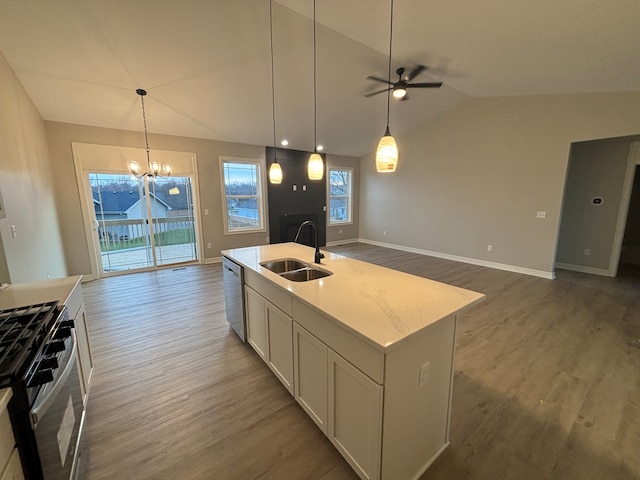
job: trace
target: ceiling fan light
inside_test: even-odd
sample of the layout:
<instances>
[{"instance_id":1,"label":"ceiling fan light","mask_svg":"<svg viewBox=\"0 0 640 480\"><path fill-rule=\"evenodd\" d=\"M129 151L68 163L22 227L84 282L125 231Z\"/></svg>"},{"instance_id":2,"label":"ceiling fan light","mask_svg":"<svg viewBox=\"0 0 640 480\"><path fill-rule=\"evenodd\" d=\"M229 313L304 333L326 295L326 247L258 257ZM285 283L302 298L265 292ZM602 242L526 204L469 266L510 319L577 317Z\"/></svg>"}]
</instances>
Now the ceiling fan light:
<instances>
[{"instance_id":1,"label":"ceiling fan light","mask_svg":"<svg viewBox=\"0 0 640 480\"><path fill-rule=\"evenodd\" d=\"M283 173L279 163L275 160L271 165L269 171L269 179L271 184L281 184L283 177Z\"/></svg>"},{"instance_id":2,"label":"ceiling fan light","mask_svg":"<svg viewBox=\"0 0 640 480\"><path fill-rule=\"evenodd\" d=\"M384 136L380 139L376 153L376 168L377 172L395 172L397 167L398 155L398 151L396 142L393 136L387 131Z\"/></svg>"},{"instance_id":3,"label":"ceiling fan light","mask_svg":"<svg viewBox=\"0 0 640 480\"><path fill-rule=\"evenodd\" d=\"M308 165L308 178L311 180L322 180L324 172L324 164L321 155L317 153L313 153L309 158Z\"/></svg>"},{"instance_id":4,"label":"ceiling fan light","mask_svg":"<svg viewBox=\"0 0 640 480\"><path fill-rule=\"evenodd\" d=\"M406 96L407 92L405 88L399 87L398 88L394 88L393 93L394 98L399 99L403 98Z\"/></svg>"}]
</instances>

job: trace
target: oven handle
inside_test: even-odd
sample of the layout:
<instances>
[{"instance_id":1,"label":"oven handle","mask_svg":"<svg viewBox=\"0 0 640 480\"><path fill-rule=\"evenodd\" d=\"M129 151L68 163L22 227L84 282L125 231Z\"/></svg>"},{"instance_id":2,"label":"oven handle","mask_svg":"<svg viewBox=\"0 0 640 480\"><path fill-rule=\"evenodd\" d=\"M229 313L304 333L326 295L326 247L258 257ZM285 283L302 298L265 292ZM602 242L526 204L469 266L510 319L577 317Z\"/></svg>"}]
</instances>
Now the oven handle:
<instances>
[{"instance_id":1,"label":"oven handle","mask_svg":"<svg viewBox=\"0 0 640 480\"><path fill-rule=\"evenodd\" d=\"M31 419L33 427L36 427L38 423L46 413L49 408L64 385L70 374L72 368L76 368L76 335L74 330L72 328L72 337L71 354L67 362L63 367L62 372L56 380L53 386L44 398L37 398L30 412Z\"/></svg>"}]
</instances>

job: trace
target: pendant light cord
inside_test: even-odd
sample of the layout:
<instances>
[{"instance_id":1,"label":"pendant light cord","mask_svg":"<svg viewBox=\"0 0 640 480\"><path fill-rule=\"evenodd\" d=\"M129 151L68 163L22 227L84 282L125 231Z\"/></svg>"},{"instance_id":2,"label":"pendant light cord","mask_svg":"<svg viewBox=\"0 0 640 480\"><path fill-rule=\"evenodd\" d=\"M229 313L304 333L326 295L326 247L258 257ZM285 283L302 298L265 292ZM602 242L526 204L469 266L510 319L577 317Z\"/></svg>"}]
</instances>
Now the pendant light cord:
<instances>
[{"instance_id":1,"label":"pendant light cord","mask_svg":"<svg viewBox=\"0 0 640 480\"><path fill-rule=\"evenodd\" d=\"M144 103L144 95L146 95L146 91L140 89L136 91L140 96L141 100L143 119L144 132L145 138L145 142L146 154L148 165L148 169L151 170L150 153L148 138L147 128L146 115Z\"/></svg>"},{"instance_id":2,"label":"pendant light cord","mask_svg":"<svg viewBox=\"0 0 640 480\"><path fill-rule=\"evenodd\" d=\"M272 111L273 133L274 157L274 162L277 163L276 129L275 102L275 91L274 68L274 59L273 36L272 6L272 0L269 0L269 15L270 37L271 68L271 78L272 82L271 86L272 92Z\"/></svg>"},{"instance_id":3,"label":"pendant light cord","mask_svg":"<svg viewBox=\"0 0 640 480\"><path fill-rule=\"evenodd\" d=\"M395 1L391 0L390 26L389 47L388 73L388 81L391 85L391 66L392 58L391 60L392 50L392 43L393 21L393 6L394 2ZM390 100L391 86L387 91L387 133L389 130L389 120L390 104Z\"/></svg>"},{"instance_id":4,"label":"pendant light cord","mask_svg":"<svg viewBox=\"0 0 640 480\"><path fill-rule=\"evenodd\" d=\"M317 152L317 111L316 74L316 0L313 0L313 45L314 49L313 64L313 74L314 80L313 84L314 92L314 150L313 148L314 153Z\"/></svg>"}]
</instances>

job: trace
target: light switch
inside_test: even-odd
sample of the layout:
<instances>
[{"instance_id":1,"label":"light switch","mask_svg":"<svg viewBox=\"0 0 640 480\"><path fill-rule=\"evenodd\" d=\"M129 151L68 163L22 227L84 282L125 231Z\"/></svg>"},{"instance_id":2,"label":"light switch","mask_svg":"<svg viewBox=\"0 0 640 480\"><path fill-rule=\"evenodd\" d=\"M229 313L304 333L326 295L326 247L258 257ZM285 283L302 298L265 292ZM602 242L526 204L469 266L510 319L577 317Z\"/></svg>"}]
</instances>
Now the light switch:
<instances>
[{"instance_id":1,"label":"light switch","mask_svg":"<svg viewBox=\"0 0 640 480\"><path fill-rule=\"evenodd\" d=\"M12 225L11 228L12 237L15 239L17 236L16 226L14 225Z\"/></svg>"}]
</instances>

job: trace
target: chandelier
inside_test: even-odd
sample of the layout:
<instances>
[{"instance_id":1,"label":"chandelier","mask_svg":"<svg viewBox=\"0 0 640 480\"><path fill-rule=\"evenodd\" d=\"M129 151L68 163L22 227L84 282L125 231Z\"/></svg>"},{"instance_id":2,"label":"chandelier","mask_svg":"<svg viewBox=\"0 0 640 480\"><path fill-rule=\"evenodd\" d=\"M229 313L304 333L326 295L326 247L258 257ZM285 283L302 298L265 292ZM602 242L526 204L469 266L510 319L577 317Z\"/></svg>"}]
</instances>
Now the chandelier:
<instances>
[{"instance_id":1,"label":"chandelier","mask_svg":"<svg viewBox=\"0 0 640 480\"><path fill-rule=\"evenodd\" d=\"M171 167L167 164L161 164L157 162L152 162L150 159L150 151L148 141L148 136L144 103L144 97L148 93L143 89L137 89L136 92L141 98L142 112L144 129L147 166L147 170L143 172L138 162L134 160L129 162L129 171L137 178L150 177L154 179L158 176L168 178L171 173Z\"/></svg>"}]
</instances>

